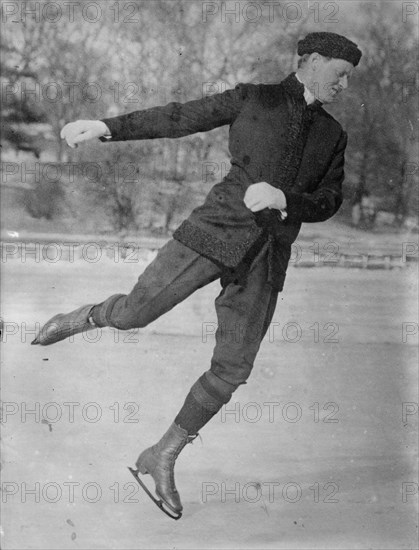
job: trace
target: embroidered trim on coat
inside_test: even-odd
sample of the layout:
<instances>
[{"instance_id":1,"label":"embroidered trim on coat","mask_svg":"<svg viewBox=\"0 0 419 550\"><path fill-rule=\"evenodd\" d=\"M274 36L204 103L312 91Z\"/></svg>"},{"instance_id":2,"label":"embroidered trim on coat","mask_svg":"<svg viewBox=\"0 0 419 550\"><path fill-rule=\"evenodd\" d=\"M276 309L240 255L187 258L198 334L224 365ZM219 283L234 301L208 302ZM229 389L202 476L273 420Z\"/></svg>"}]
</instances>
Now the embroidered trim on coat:
<instances>
[{"instance_id":1,"label":"embroidered trim on coat","mask_svg":"<svg viewBox=\"0 0 419 550\"><path fill-rule=\"evenodd\" d=\"M195 225L186 219L173 234L173 238L204 256L226 267L233 268L238 266L250 248L263 233L263 229L256 226L250 230L247 238L238 243L231 243L224 241Z\"/></svg>"}]
</instances>

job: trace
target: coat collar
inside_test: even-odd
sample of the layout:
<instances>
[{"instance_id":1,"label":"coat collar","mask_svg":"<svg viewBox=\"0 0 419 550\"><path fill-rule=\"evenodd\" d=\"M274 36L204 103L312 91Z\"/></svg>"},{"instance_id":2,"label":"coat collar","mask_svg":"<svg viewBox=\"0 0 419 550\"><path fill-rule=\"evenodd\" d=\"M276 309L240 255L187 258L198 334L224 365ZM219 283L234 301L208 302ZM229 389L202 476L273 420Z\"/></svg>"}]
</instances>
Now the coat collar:
<instances>
[{"instance_id":1,"label":"coat collar","mask_svg":"<svg viewBox=\"0 0 419 550\"><path fill-rule=\"evenodd\" d=\"M291 72L281 83L286 92L298 100L306 102L304 96L305 87L303 83L298 80L295 72ZM318 110L321 106L322 108L322 104L317 98L314 102L307 106L308 109L313 110Z\"/></svg>"}]
</instances>

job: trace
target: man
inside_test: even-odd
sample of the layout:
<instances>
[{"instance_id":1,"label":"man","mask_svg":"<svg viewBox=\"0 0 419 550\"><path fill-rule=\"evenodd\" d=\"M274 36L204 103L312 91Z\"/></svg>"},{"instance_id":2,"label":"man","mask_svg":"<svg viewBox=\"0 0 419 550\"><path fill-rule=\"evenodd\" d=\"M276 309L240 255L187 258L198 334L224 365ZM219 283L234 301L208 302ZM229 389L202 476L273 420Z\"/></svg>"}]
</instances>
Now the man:
<instances>
[{"instance_id":1,"label":"man","mask_svg":"<svg viewBox=\"0 0 419 550\"><path fill-rule=\"evenodd\" d=\"M195 209L140 277L129 295L115 294L100 304L84 306L70 313L56 315L45 325L32 343L48 345L93 327L111 326L122 330L145 326L175 306L199 288L217 279L221 280L222 290L215 302L218 319L215 347L210 369L193 385L172 425L157 444L141 453L137 461L135 475L148 473L153 477L160 502L176 519L181 516L182 506L174 481L174 465L179 452L197 435L199 430L230 400L233 392L249 378L257 352L271 320L276 304L278 292L282 290L292 245L303 222L319 222L332 217L341 206L344 158L347 136L337 121L323 110L322 104L331 103L347 85L354 67L359 63L361 53L356 44L342 36L332 33L321 32L309 34L298 43L299 68L277 85L240 84L233 90L183 104L174 103L100 121L79 121L65 125L61 135L71 147L93 138L111 141L176 137L209 130L226 124L230 125L229 143L232 167L228 175L211 189L203 205Z\"/></svg>"}]
</instances>

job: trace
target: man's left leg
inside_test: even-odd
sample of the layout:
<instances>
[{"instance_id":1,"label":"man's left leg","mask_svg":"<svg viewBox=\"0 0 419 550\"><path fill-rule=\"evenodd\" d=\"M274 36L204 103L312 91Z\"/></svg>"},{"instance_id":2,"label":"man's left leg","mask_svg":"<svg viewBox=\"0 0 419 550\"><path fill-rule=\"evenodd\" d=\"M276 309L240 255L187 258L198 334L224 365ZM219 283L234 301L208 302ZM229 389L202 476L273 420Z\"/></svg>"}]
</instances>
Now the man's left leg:
<instances>
[{"instance_id":1,"label":"man's left leg","mask_svg":"<svg viewBox=\"0 0 419 550\"><path fill-rule=\"evenodd\" d=\"M245 285L227 284L215 301L218 319L218 328L216 334L216 342L210 370L204 373L191 388L181 409L167 432L157 444L144 451L139 457L136 464L138 471L151 474L156 484L156 492L173 512L180 514L182 506L174 481L174 467L176 458L187 443L193 440L201 428L227 403L238 386L245 383L250 374L262 340L269 326L275 309L278 293L267 282L268 272L267 247L264 247L252 265Z\"/></svg>"}]
</instances>

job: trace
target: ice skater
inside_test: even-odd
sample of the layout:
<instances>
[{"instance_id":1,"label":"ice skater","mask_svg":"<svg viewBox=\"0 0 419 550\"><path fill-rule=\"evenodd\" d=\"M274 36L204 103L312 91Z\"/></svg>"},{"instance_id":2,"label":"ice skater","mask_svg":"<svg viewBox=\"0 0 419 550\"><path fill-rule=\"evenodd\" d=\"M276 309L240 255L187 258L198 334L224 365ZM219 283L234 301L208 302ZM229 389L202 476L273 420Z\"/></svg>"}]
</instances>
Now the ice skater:
<instances>
[{"instance_id":1,"label":"ice skater","mask_svg":"<svg viewBox=\"0 0 419 550\"><path fill-rule=\"evenodd\" d=\"M99 304L86 305L70 313L55 315L42 329L31 344L49 345L95 327L112 327L122 330L144 327L174 307L204 285L219 279L222 289L215 301L218 323L215 346L210 368L193 384L178 414L160 441L140 454L133 472L143 487L139 474L150 474L154 480L157 498L147 492L163 510L177 520L182 514L182 505L174 480L175 461L186 444L194 439L203 426L230 400L234 391L248 379L261 343L273 316L278 294L282 290L293 243L298 235L302 222L321 222L333 216L341 206L344 159L347 137L341 126L321 105L332 102L348 85L348 80L361 59L361 52L355 43L336 33L315 32L298 41L299 68L279 83L267 85L241 84L225 92L182 104L176 102L112 118L93 121L80 120L65 125L60 135L71 147L96 137L105 142L162 138L176 138L229 124L229 148L231 155L231 169L224 179L212 187L204 203L191 213L140 276L129 295L115 294Z\"/></svg>"}]
</instances>

